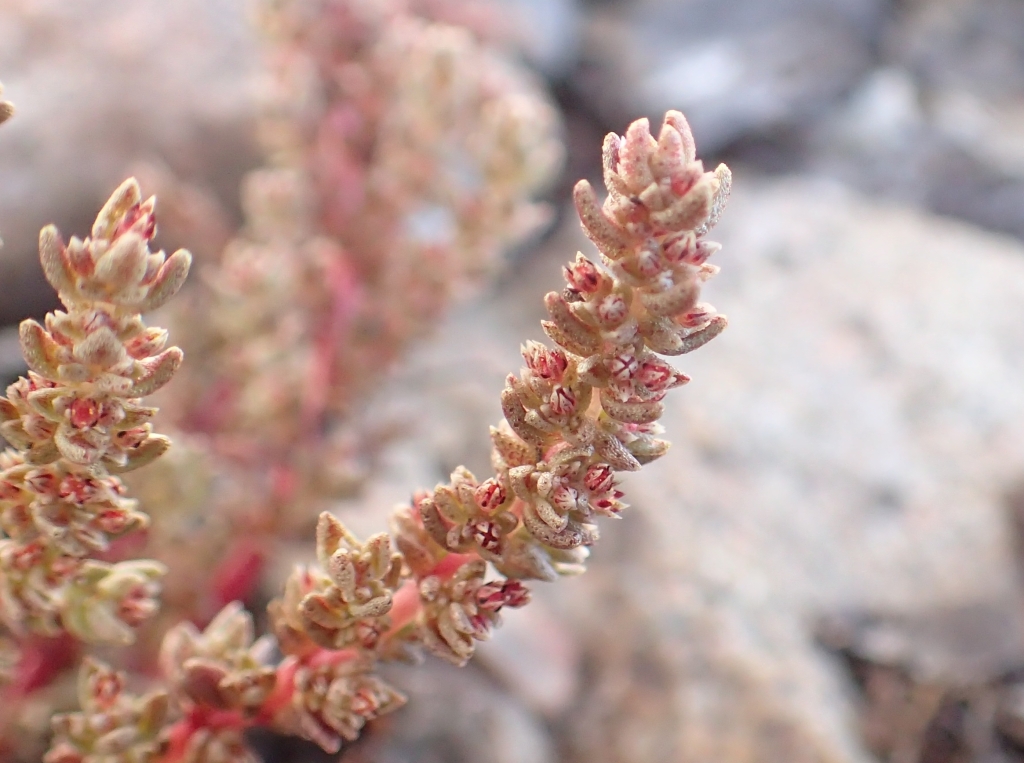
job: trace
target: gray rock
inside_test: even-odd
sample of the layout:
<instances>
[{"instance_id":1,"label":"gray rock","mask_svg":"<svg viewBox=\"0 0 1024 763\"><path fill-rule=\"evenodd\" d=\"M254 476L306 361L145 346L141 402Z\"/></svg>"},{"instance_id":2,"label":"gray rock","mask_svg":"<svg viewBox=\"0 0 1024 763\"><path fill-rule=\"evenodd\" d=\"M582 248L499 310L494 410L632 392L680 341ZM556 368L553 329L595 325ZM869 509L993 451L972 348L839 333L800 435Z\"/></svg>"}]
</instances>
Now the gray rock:
<instances>
[{"instance_id":1,"label":"gray rock","mask_svg":"<svg viewBox=\"0 0 1024 763\"><path fill-rule=\"evenodd\" d=\"M988 101L996 102L1024 96L1024 5L1014 0L916 0L902 4L883 36L882 53L889 59L907 67L932 88L972 92Z\"/></svg>"},{"instance_id":2,"label":"gray rock","mask_svg":"<svg viewBox=\"0 0 1024 763\"><path fill-rule=\"evenodd\" d=\"M56 221L66 233L86 233L96 212L134 161L156 157L184 177L213 188L230 208L235 209L239 177L256 160L250 122L255 106L252 76L258 71L259 53L240 4L223 0L188 0L174 3L146 0L126 5L93 0L69 3L52 0L15 0L0 7L0 74L7 98L16 104L16 114L0 131L0 226L6 245L0 252L0 282L4 282L4 297L0 304L0 323L11 322L54 302L40 275L35 250L39 227Z\"/></svg>"},{"instance_id":3,"label":"gray rock","mask_svg":"<svg viewBox=\"0 0 1024 763\"><path fill-rule=\"evenodd\" d=\"M587 20L582 63L572 83L590 111L616 130L641 113L657 121L664 110L677 107L686 113L706 154L726 150L766 171L812 173L840 180L870 194L921 207L1024 238L1024 5L1014 0L916 0L895 5L878 0L786 0L778 2L691 0L639 0L597 8Z\"/></svg>"},{"instance_id":4,"label":"gray rock","mask_svg":"<svg viewBox=\"0 0 1024 763\"><path fill-rule=\"evenodd\" d=\"M988 101L978 93L942 85L929 85L926 79L905 67L889 66L874 70L831 112L809 128L804 142L806 169L848 182L867 192L918 205L986 227L1024 237L1024 98Z\"/></svg>"},{"instance_id":5,"label":"gray rock","mask_svg":"<svg viewBox=\"0 0 1024 763\"><path fill-rule=\"evenodd\" d=\"M603 116L615 125L638 114L659 115L669 107L685 111L705 152L713 152L741 136L795 125L820 112L860 79L873 60L872 42L881 21L882 3L877 0L789 0L767 3L754 0L724 4L710 0L642 0L627 6L597 10L589 22L584 44L585 68L577 82Z\"/></svg>"},{"instance_id":6,"label":"gray rock","mask_svg":"<svg viewBox=\"0 0 1024 763\"><path fill-rule=\"evenodd\" d=\"M0 390L5 389L7 384L11 383L19 376L24 374L27 369L22 355L17 327L0 328Z\"/></svg>"},{"instance_id":7,"label":"gray rock","mask_svg":"<svg viewBox=\"0 0 1024 763\"><path fill-rule=\"evenodd\" d=\"M397 666L387 672L387 678L409 695L410 703L381 723L383 733L372 733L360 747L361 759L381 763L476 763L483 760L492 763L555 763L558 759L551 739L539 719L520 702L506 694L474 666L462 669L431 659L418 667Z\"/></svg>"},{"instance_id":8,"label":"gray rock","mask_svg":"<svg viewBox=\"0 0 1024 763\"><path fill-rule=\"evenodd\" d=\"M584 18L582 0L497 0L498 5L509 15L508 23L512 25L514 40L520 44L524 56L545 75L550 78L561 78L566 76L575 65L579 54Z\"/></svg>"},{"instance_id":9,"label":"gray rock","mask_svg":"<svg viewBox=\"0 0 1024 763\"><path fill-rule=\"evenodd\" d=\"M941 214L957 216L984 227L1024 237L1024 6L1012 0L922 0L904 4L889 14L877 38L878 65L824 114L806 125L800 144L807 168L839 178L867 192L925 206Z\"/></svg>"}]
</instances>

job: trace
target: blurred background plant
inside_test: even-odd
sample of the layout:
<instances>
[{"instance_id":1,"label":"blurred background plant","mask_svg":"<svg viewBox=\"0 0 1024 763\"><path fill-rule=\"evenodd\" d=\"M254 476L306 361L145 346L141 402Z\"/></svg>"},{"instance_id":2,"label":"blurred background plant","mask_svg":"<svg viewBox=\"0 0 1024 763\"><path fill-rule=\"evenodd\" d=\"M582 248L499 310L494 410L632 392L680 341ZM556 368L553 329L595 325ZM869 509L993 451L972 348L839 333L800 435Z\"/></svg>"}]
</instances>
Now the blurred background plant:
<instances>
[{"instance_id":1,"label":"blurred background plant","mask_svg":"<svg viewBox=\"0 0 1024 763\"><path fill-rule=\"evenodd\" d=\"M1024 632L1011 494L1024 471L1023 355L1024 153L1024 10L1017 0L502 0L503 24L476 5L417 4L417 16L457 22L504 51L512 49L547 81L564 117L568 161L556 197L565 199L570 179L599 176L591 149L604 133L670 107L685 110L707 160L726 160L745 180L716 236L744 261L715 280L712 300L730 304L731 327L707 358L694 357L686 402L667 402L666 426L680 432L669 467L653 464L629 490L635 509L595 555L589 575L550 591L541 587L462 673L431 664L396 679L415 700L346 753L353 760L636 760L850 761L927 760L1017 760L1014 672L1024 663ZM20 115L0 128L3 324L52 308L36 268L35 233L53 219L65 230L84 230L109 190L129 171L161 199L161 247L194 249L200 268L220 266L224 246L243 226L241 179L256 168L295 167L272 152L260 124L276 110L269 64L236 3L212 0L115 6L101 0L0 2L0 72ZM538 316L527 306L578 242L570 214L550 240L522 247L509 269L422 339L354 407L327 415L347 466L334 488L361 488L337 507L358 535L381 528L381 507L408 500L407 486L443 480L459 462L481 474L484 424L499 415L491 398ZM230 517L244 515L246 481L221 479L203 436L186 459L196 475L193 507L212 489ZM217 558L231 525L197 509L183 510L207 528L177 535L193 559ZM309 553L284 543L267 550L240 553L243 573L262 557L265 588ZM56 683L20 712L20 723L42 726ZM183 585L166 593L183 610L217 611ZM0 335L0 372L19 374L17 344ZM832 658L815 640L819 617L833 614L821 635L843 658ZM219 456L244 470L244 456L222 443ZM533 672L514 671L523 649L530 649ZM314 218L315 237L336 239Z\"/></svg>"},{"instance_id":2,"label":"blurred background plant","mask_svg":"<svg viewBox=\"0 0 1024 763\"><path fill-rule=\"evenodd\" d=\"M151 533L155 543L175 539L150 553L183 574L180 600L194 609L167 612L174 622L183 614L206 619L226 603L254 592L268 543L307 537L319 511L356 491L381 446L402 422L358 415L362 403L412 341L428 333L453 300L499 269L501 254L530 239L551 215L534 197L552 183L562 155L559 118L536 78L479 33L435 18L496 23L477 4L439 3L408 6L394 2L299 2L259 4L253 11L269 57L256 129L270 164L242 178L243 230L221 247L202 273L202 287L170 320L188 342L191 372L160 401L163 416L192 438L160 467L168 473L146 476L136 488L167 524ZM209 601L194 600L195 581L184 570L207 570L216 567ZM174 196L188 195L165 170L154 179ZM201 540L206 555L201 564L179 544L196 549ZM189 497L168 488L188 484ZM183 231L193 227L186 218L174 222ZM182 479L197 473L209 474L207 480Z\"/></svg>"}]
</instances>

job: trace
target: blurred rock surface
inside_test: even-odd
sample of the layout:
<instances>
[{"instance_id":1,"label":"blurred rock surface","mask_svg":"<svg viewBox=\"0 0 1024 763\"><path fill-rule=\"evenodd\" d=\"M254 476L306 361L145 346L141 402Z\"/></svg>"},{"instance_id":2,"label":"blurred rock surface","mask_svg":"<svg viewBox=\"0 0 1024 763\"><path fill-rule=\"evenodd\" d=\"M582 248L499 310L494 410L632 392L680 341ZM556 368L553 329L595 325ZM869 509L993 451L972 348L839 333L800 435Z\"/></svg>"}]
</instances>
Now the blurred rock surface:
<instances>
[{"instance_id":1,"label":"blurred rock surface","mask_svg":"<svg viewBox=\"0 0 1024 763\"><path fill-rule=\"evenodd\" d=\"M0 4L0 78L18 111L0 136L0 225L6 244L0 252L0 280L4 285L4 298L0 302L0 324L14 321L53 302L38 270L35 247L39 228L54 221L65 231L86 231L96 210L134 161L153 158L165 163L176 172L215 191L230 210L236 207L238 179L257 158L249 127L255 105L253 77L258 70L259 52L245 19L244 5L230 0L141 0L127 4L93 0L11 0Z\"/></svg>"},{"instance_id":2,"label":"blurred rock surface","mask_svg":"<svg viewBox=\"0 0 1024 763\"><path fill-rule=\"evenodd\" d=\"M527 60L549 78L558 79L566 77L575 66L579 54L584 20L583 0L496 0L496 4L507 16L506 26L512 31L511 38L521 45L522 53Z\"/></svg>"},{"instance_id":3,"label":"blurred rock surface","mask_svg":"<svg viewBox=\"0 0 1024 763\"><path fill-rule=\"evenodd\" d=\"M25 373L26 368L21 351L17 328L13 327L0 328L0 389L6 389L6 385L14 381L19 376Z\"/></svg>"},{"instance_id":4,"label":"blurred rock surface","mask_svg":"<svg viewBox=\"0 0 1024 763\"><path fill-rule=\"evenodd\" d=\"M388 672L388 679L409 695L409 704L390 717L345 759L346 763L476 763L554 763L558 760L553 743L540 719L521 702L510 697L476 667L458 668L432 659L421 665L396 667Z\"/></svg>"},{"instance_id":5,"label":"blurred rock surface","mask_svg":"<svg viewBox=\"0 0 1024 763\"><path fill-rule=\"evenodd\" d=\"M1014 0L917 0L893 5L879 31L875 63L850 92L843 94L821 118L804 126L803 169L843 179L872 194L880 194L1024 238L1024 5Z\"/></svg>"},{"instance_id":6,"label":"blurred rock surface","mask_svg":"<svg viewBox=\"0 0 1024 763\"><path fill-rule=\"evenodd\" d=\"M877 38L885 4L880 0L784 0L768 3L756 0L723 3L712 0L638 0L597 9L589 18L585 37L583 69L578 84L598 112L615 124L633 119L637 113L658 116L669 107L685 112L705 153L713 153L743 135L794 126L821 112L860 79L873 61L872 41Z\"/></svg>"},{"instance_id":7,"label":"blurred rock surface","mask_svg":"<svg viewBox=\"0 0 1024 763\"><path fill-rule=\"evenodd\" d=\"M613 129L621 129L639 113L657 117L668 108L683 109L706 156L720 152L772 172L800 173L840 179L858 188L1024 238L1024 5L1014 0L784 0L780 2L692 0L637 0L599 5L585 20L581 63L570 84L581 106Z\"/></svg>"}]
</instances>

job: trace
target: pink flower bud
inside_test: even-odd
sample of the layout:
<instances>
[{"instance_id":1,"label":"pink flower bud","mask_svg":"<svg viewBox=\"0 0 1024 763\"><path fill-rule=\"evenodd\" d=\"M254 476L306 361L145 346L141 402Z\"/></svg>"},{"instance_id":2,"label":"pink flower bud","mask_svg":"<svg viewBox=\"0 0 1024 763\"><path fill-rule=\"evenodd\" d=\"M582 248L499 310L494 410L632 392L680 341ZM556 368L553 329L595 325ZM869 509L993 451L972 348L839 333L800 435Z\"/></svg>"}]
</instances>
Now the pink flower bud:
<instances>
[{"instance_id":1,"label":"pink flower bud","mask_svg":"<svg viewBox=\"0 0 1024 763\"><path fill-rule=\"evenodd\" d=\"M93 675L88 685L89 698L100 708L109 708L118 700L124 688L123 675L112 670L102 670Z\"/></svg>"},{"instance_id":2,"label":"pink flower bud","mask_svg":"<svg viewBox=\"0 0 1024 763\"><path fill-rule=\"evenodd\" d=\"M382 630L376 621L361 620L356 624L355 629L356 638L360 645L367 649L374 649L378 644L382 634Z\"/></svg>"},{"instance_id":3,"label":"pink flower bud","mask_svg":"<svg viewBox=\"0 0 1024 763\"><path fill-rule=\"evenodd\" d=\"M68 475L61 481L58 493L61 498L80 506L96 496L100 488L99 484L91 478L74 475Z\"/></svg>"},{"instance_id":4,"label":"pink flower bud","mask_svg":"<svg viewBox=\"0 0 1024 763\"><path fill-rule=\"evenodd\" d=\"M72 338L62 332L50 329L50 334L53 340L59 345L63 347L73 347L74 343Z\"/></svg>"},{"instance_id":5,"label":"pink flower bud","mask_svg":"<svg viewBox=\"0 0 1024 763\"><path fill-rule=\"evenodd\" d=\"M665 257L668 262L675 264L682 262L692 262L697 252L697 239L691 230L668 236L663 242L662 249Z\"/></svg>"},{"instance_id":6,"label":"pink flower bud","mask_svg":"<svg viewBox=\"0 0 1024 763\"><path fill-rule=\"evenodd\" d=\"M598 494L603 494L612 489L615 483L614 479L615 477L613 469L607 464L600 463L591 465L588 469L584 477L584 486L593 493Z\"/></svg>"},{"instance_id":7,"label":"pink flower bud","mask_svg":"<svg viewBox=\"0 0 1024 763\"><path fill-rule=\"evenodd\" d=\"M703 175L703 165L699 162L695 162L690 164L682 166L672 173L671 182L671 189L673 194L677 197L681 197L685 195Z\"/></svg>"},{"instance_id":8,"label":"pink flower bud","mask_svg":"<svg viewBox=\"0 0 1024 763\"><path fill-rule=\"evenodd\" d=\"M641 368L639 376L640 381L648 388L654 390L660 390L666 388L674 373L674 369L667 364L660 361L646 361Z\"/></svg>"},{"instance_id":9,"label":"pink flower bud","mask_svg":"<svg viewBox=\"0 0 1024 763\"><path fill-rule=\"evenodd\" d=\"M484 611L497 612L504 606L518 608L528 603L530 599L529 589L519 581L513 580L505 580L501 582L495 581L484 584L476 592L477 605Z\"/></svg>"},{"instance_id":10,"label":"pink flower bud","mask_svg":"<svg viewBox=\"0 0 1024 763\"><path fill-rule=\"evenodd\" d=\"M37 539L15 550L12 556L12 567L19 571L25 572L35 567L41 559L45 549L44 542Z\"/></svg>"},{"instance_id":11,"label":"pink flower bud","mask_svg":"<svg viewBox=\"0 0 1024 763\"><path fill-rule=\"evenodd\" d=\"M568 365L568 361L564 352L559 349L551 349L540 343L531 341L523 348L523 356L528 368L539 377L546 380L559 381L562 377Z\"/></svg>"},{"instance_id":12,"label":"pink flower bud","mask_svg":"<svg viewBox=\"0 0 1024 763\"><path fill-rule=\"evenodd\" d=\"M29 414L22 419L22 424L26 434L34 440L40 441L48 439L53 436L56 429L56 425L41 416L33 414Z\"/></svg>"},{"instance_id":13,"label":"pink flower bud","mask_svg":"<svg viewBox=\"0 0 1024 763\"><path fill-rule=\"evenodd\" d=\"M128 625L134 628L140 625L152 616L158 610L158 605L153 597L152 584L140 582L132 587L120 602L117 611L118 618Z\"/></svg>"},{"instance_id":14,"label":"pink flower bud","mask_svg":"<svg viewBox=\"0 0 1024 763\"><path fill-rule=\"evenodd\" d=\"M50 564L50 569L46 579L49 584L58 584L70 578L79 571L80 560L72 557L59 557Z\"/></svg>"},{"instance_id":15,"label":"pink flower bud","mask_svg":"<svg viewBox=\"0 0 1024 763\"><path fill-rule=\"evenodd\" d=\"M499 481L494 478L490 478L478 486L474 494L475 501L480 508L487 512L491 512L506 501L506 491Z\"/></svg>"},{"instance_id":16,"label":"pink flower bud","mask_svg":"<svg viewBox=\"0 0 1024 763\"><path fill-rule=\"evenodd\" d=\"M494 612L498 611L504 604L504 597L502 593L502 584L496 581L493 581L482 585L478 588L475 595L477 604L482 610Z\"/></svg>"},{"instance_id":17,"label":"pink flower bud","mask_svg":"<svg viewBox=\"0 0 1024 763\"><path fill-rule=\"evenodd\" d=\"M471 635L478 640L486 640L488 637L492 628L492 623L485 614L478 614L468 618L473 630Z\"/></svg>"},{"instance_id":18,"label":"pink flower bud","mask_svg":"<svg viewBox=\"0 0 1024 763\"><path fill-rule=\"evenodd\" d=\"M126 449L136 448L148 439L148 431L143 426L119 432L116 437L118 445Z\"/></svg>"},{"instance_id":19,"label":"pink flower bud","mask_svg":"<svg viewBox=\"0 0 1024 763\"><path fill-rule=\"evenodd\" d=\"M592 505L596 511L604 515L617 515L623 508L621 503L616 498L602 498L592 502Z\"/></svg>"},{"instance_id":20,"label":"pink flower bud","mask_svg":"<svg viewBox=\"0 0 1024 763\"><path fill-rule=\"evenodd\" d=\"M136 359L141 359L149 357L159 352L166 344L168 332L166 330L158 328L149 328L142 334L127 342L125 346L126 350L130 356Z\"/></svg>"},{"instance_id":21,"label":"pink flower bud","mask_svg":"<svg viewBox=\"0 0 1024 763\"><path fill-rule=\"evenodd\" d=\"M87 277L91 276L94 270L94 264L89 247L85 247L83 242L76 237L72 237L66 249L67 258L72 271L77 275L83 277Z\"/></svg>"},{"instance_id":22,"label":"pink flower bud","mask_svg":"<svg viewBox=\"0 0 1024 763\"><path fill-rule=\"evenodd\" d=\"M519 581L511 580L507 580L502 587L502 595L504 599L504 604L512 608L517 608L523 606L529 602L530 598L530 593L528 588Z\"/></svg>"},{"instance_id":23,"label":"pink flower bud","mask_svg":"<svg viewBox=\"0 0 1024 763\"><path fill-rule=\"evenodd\" d=\"M582 256L578 256L575 262L563 268L566 281L572 288L584 294L592 293L600 287L601 273L594 264Z\"/></svg>"},{"instance_id":24,"label":"pink flower bud","mask_svg":"<svg viewBox=\"0 0 1024 763\"><path fill-rule=\"evenodd\" d=\"M722 245L716 242L701 240L696 245L695 250L692 256L685 261L695 265L700 265L705 263L710 257L721 249Z\"/></svg>"},{"instance_id":25,"label":"pink flower bud","mask_svg":"<svg viewBox=\"0 0 1024 763\"><path fill-rule=\"evenodd\" d=\"M147 240L151 239L155 235L156 223L153 201L151 199L144 202L135 204L127 210L115 229L110 238L115 239L127 232L133 230Z\"/></svg>"},{"instance_id":26,"label":"pink flower bud","mask_svg":"<svg viewBox=\"0 0 1024 763\"><path fill-rule=\"evenodd\" d=\"M703 325L716 315L717 311L710 305L706 303L700 303L683 315L676 318L676 322L680 325L685 327L692 328L698 327Z\"/></svg>"},{"instance_id":27,"label":"pink flower bud","mask_svg":"<svg viewBox=\"0 0 1024 763\"><path fill-rule=\"evenodd\" d=\"M130 517L127 512L119 509L109 509L99 513L96 519L97 525L106 533L112 535L119 535L123 533L128 526L130 521Z\"/></svg>"},{"instance_id":28,"label":"pink flower bud","mask_svg":"<svg viewBox=\"0 0 1024 763\"><path fill-rule=\"evenodd\" d=\"M373 692L368 687L363 687L356 692L351 698L349 706L351 712L359 716L366 718L371 718L379 711L380 704Z\"/></svg>"},{"instance_id":29,"label":"pink flower bud","mask_svg":"<svg viewBox=\"0 0 1024 763\"><path fill-rule=\"evenodd\" d=\"M113 329L115 326L113 319L108 313L100 309L95 309L88 312L82 321L82 328L85 333L89 334L101 328Z\"/></svg>"}]
</instances>

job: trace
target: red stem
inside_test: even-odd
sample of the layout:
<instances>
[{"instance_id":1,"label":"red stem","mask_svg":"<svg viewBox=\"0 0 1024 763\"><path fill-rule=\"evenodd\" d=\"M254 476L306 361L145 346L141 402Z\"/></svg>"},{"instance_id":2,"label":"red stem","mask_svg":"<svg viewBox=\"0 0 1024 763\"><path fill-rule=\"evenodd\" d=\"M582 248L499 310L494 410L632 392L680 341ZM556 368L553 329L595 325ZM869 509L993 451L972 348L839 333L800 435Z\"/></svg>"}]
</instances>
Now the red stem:
<instances>
[{"instance_id":1,"label":"red stem","mask_svg":"<svg viewBox=\"0 0 1024 763\"><path fill-rule=\"evenodd\" d=\"M220 710L213 710L208 708L194 707L179 721L172 725L169 731L169 737L167 750L159 760L159 763L177 763L184 760L189 741L194 733L201 729L235 729L242 730L250 725L244 715L238 711Z\"/></svg>"},{"instance_id":2,"label":"red stem","mask_svg":"<svg viewBox=\"0 0 1024 763\"><path fill-rule=\"evenodd\" d=\"M300 667L306 666L314 668L338 664L359 658L359 652L354 649L332 650L321 648L303 657L288 656L277 666L275 687L254 716L249 718L235 711L216 711L195 709L185 718L172 726L169 749L159 763L177 763L181 760L191 735L201 728L246 728L254 726L269 726L291 704L294 693L295 674ZM418 582L408 579L395 593L391 614L392 624L384 638L393 636L414 620L420 609ZM430 571L429 576L449 578L466 563L479 558L476 554L448 554Z\"/></svg>"},{"instance_id":3,"label":"red stem","mask_svg":"<svg viewBox=\"0 0 1024 763\"><path fill-rule=\"evenodd\" d=\"M25 696L40 688L47 686L61 673L76 664L80 650L80 643L71 636L66 633L54 638L36 638L20 643L21 652L14 679L5 695L16 697Z\"/></svg>"},{"instance_id":4,"label":"red stem","mask_svg":"<svg viewBox=\"0 0 1024 763\"><path fill-rule=\"evenodd\" d=\"M248 538L239 538L230 549L226 556L215 568L209 587L213 594L214 614L231 601L247 601L256 590L265 561L265 555L261 542Z\"/></svg>"}]
</instances>

